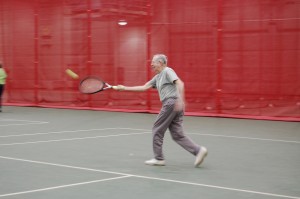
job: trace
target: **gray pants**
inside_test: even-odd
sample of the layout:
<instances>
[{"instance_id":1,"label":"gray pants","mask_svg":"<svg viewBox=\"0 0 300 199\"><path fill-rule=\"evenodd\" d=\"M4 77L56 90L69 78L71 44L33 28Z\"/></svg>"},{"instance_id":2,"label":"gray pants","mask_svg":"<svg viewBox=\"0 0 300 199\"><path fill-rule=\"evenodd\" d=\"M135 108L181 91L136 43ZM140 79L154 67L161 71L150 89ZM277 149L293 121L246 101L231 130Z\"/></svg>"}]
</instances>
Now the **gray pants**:
<instances>
[{"instance_id":1,"label":"gray pants","mask_svg":"<svg viewBox=\"0 0 300 199\"><path fill-rule=\"evenodd\" d=\"M175 105L176 99L172 98L168 98L162 102L162 107L160 112L154 124L152 129L153 137L153 150L155 159L160 160L164 160L164 157L162 149L163 141L165 132L169 128L172 138L175 142L194 155L197 155L200 149L200 146L196 145L191 139L184 134L183 129L183 111L174 111L174 107Z\"/></svg>"}]
</instances>

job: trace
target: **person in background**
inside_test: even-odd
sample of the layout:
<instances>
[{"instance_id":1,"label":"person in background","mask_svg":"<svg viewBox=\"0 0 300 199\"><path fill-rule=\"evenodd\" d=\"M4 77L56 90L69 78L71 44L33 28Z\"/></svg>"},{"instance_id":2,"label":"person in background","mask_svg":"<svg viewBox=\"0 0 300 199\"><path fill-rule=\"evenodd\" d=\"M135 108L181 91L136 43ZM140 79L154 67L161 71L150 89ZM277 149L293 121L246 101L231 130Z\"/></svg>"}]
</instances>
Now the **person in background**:
<instances>
[{"instance_id":1,"label":"person in background","mask_svg":"<svg viewBox=\"0 0 300 199\"><path fill-rule=\"evenodd\" d=\"M3 64L0 60L0 112L2 112L2 98L3 94L6 81L7 76L6 72L3 67Z\"/></svg>"},{"instance_id":2,"label":"person in background","mask_svg":"<svg viewBox=\"0 0 300 199\"><path fill-rule=\"evenodd\" d=\"M151 80L140 86L128 86L120 85L113 87L115 90L124 91L145 91L151 88L157 88L162 106L162 107L155 121L152 129L153 137L153 146L154 158L149 160L145 161L145 165L160 166L165 166L165 159L162 148L163 146L163 141L166 130L169 129L173 140L182 147L196 157L195 159L194 166L197 167L202 163L208 152L204 146L200 146L194 143L183 131L183 118L185 106L184 85L183 81L179 78L173 69L167 66L167 56L163 54L157 54L153 56L151 66L156 74Z\"/></svg>"}]
</instances>

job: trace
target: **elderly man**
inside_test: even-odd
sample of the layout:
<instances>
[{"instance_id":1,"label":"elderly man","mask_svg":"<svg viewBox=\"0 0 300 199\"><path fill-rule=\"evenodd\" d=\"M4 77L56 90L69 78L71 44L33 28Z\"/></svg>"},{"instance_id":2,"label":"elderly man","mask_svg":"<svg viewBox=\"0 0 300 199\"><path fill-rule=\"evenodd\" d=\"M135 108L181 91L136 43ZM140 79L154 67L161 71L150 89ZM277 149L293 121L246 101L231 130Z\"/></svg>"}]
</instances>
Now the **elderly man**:
<instances>
[{"instance_id":1,"label":"elderly man","mask_svg":"<svg viewBox=\"0 0 300 199\"><path fill-rule=\"evenodd\" d=\"M167 56L161 54L157 54L153 56L151 66L156 74L152 79L143 85L139 86L129 86L119 85L113 88L122 91L145 91L151 88L156 88L158 91L160 99L162 103L162 107L157 117L152 129L153 137L153 146L154 158L144 162L148 165L159 166L165 166L165 160L162 148L163 144L164 135L167 129L169 129L173 140L178 144L191 153L196 156L194 166L197 167L202 163L207 154L207 149L194 143L183 131L183 119L185 103L184 89L184 85L183 81L179 78L173 69L167 66Z\"/></svg>"}]
</instances>

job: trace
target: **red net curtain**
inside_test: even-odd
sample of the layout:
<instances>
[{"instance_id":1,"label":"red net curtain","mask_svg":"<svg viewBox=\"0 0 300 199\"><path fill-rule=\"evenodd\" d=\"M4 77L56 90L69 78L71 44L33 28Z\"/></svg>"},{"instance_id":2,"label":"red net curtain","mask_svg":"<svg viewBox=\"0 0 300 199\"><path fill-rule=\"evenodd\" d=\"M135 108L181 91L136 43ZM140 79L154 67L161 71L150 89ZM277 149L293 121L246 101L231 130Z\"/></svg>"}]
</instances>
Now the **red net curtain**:
<instances>
[{"instance_id":1,"label":"red net curtain","mask_svg":"<svg viewBox=\"0 0 300 199\"><path fill-rule=\"evenodd\" d=\"M28 0L0 0L0 55L9 76L4 97L5 105L25 105L49 107L57 107L140 112L156 112L161 109L156 90L140 93L106 91L96 95L82 95L77 90L78 81L66 76L64 71L69 68L81 76L92 75L99 76L111 84L142 85L153 76L150 66L152 55L158 53L165 53L169 59L169 66L173 67L186 85L187 115L214 116L267 119L290 120L300 121L300 70L299 65L300 33L300 1L296 0L210 0L192 0L186 1L176 0ZM125 20L129 23L125 26L117 25L119 20Z\"/></svg>"}]
</instances>

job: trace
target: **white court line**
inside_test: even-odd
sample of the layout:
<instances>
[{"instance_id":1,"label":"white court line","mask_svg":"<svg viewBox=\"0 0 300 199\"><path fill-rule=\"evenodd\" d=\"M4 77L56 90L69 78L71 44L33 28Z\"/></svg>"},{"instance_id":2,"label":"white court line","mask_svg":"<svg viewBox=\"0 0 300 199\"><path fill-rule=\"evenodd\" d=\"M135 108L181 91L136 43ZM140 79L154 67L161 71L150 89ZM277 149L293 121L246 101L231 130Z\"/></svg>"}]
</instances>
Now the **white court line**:
<instances>
[{"instance_id":1,"label":"white court line","mask_svg":"<svg viewBox=\"0 0 300 199\"><path fill-rule=\"evenodd\" d=\"M0 119L0 121L19 121L32 122L43 122L45 121L40 121L26 120L12 119Z\"/></svg>"},{"instance_id":2,"label":"white court line","mask_svg":"<svg viewBox=\"0 0 300 199\"><path fill-rule=\"evenodd\" d=\"M24 125L30 125L41 124L45 124L50 122L31 122L33 123L29 123L17 124L10 124L0 125L1 126L11 126Z\"/></svg>"},{"instance_id":3,"label":"white court line","mask_svg":"<svg viewBox=\"0 0 300 199\"><path fill-rule=\"evenodd\" d=\"M7 194L0 195L0 197L2 197L18 195L30 193L33 193L38 192L51 190L56 189L64 188L68 187L72 187L76 186L89 184L101 182L115 180L130 177L132 176L122 176L120 177L109 178L98 180L90 181L77 183L64 185L51 187L39 189L32 190L20 192L11 193Z\"/></svg>"},{"instance_id":4,"label":"white court line","mask_svg":"<svg viewBox=\"0 0 300 199\"><path fill-rule=\"evenodd\" d=\"M40 121L36 121L26 120L10 119L1 119L0 122L3 121L5 122L10 121L22 122L26 122L28 123L23 123L19 124L21 123L11 124L0 124L0 126L11 126L22 125L26 125L39 124L43 124L48 123L50 122Z\"/></svg>"},{"instance_id":5,"label":"white court line","mask_svg":"<svg viewBox=\"0 0 300 199\"><path fill-rule=\"evenodd\" d=\"M219 137L232 138L241 139L258 140L263 141L280 142L293 143L300 144L300 141L296 141L282 140L272 139L260 138L250 137L234 136L221 135L215 134L204 134L192 133L188 133L190 134L204 136L210 136Z\"/></svg>"},{"instance_id":6,"label":"white court line","mask_svg":"<svg viewBox=\"0 0 300 199\"><path fill-rule=\"evenodd\" d=\"M68 165L58 164L46 162L30 160L15 158L10 157L0 156L0 158L5 159L11 160L18 161L33 163L46 165L53 166L82 170L99 172L112 174L123 175L123 177L133 177L145 179L155 180L169 182L183 184L198 186L202 187L206 187L214 189L218 189L231 191L247 193L260 195L276 197L282 198L295 199L300 199L300 197L296 196L283 195L265 192L254 191L250 190L233 188L220 186L205 184L196 183L184 181L174 180L169 179L152 177L139 175L136 175L124 173L115 172L103 170L94 169L82 167L72 166Z\"/></svg>"},{"instance_id":7,"label":"white court line","mask_svg":"<svg viewBox=\"0 0 300 199\"><path fill-rule=\"evenodd\" d=\"M100 138L113 137L126 136L135 135L148 134L151 132L142 132L140 133L133 133L123 134L119 134L100 136L85 137L75 138L64 139L50 140L42 141L28 142L14 143L4 144L0 144L0 146L7 146L16 145L33 144L41 143L58 142L65 141L82 140L89 139Z\"/></svg>"},{"instance_id":8,"label":"white court line","mask_svg":"<svg viewBox=\"0 0 300 199\"><path fill-rule=\"evenodd\" d=\"M75 130L62 131L50 132L40 133L24 134L17 134L2 136L0 136L0 138L13 137L30 136L40 135L55 134L71 133L80 132L96 131L111 130L128 130L145 131L149 131L145 129L141 129L125 128L104 128L102 129L91 129Z\"/></svg>"},{"instance_id":9,"label":"white court line","mask_svg":"<svg viewBox=\"0 0 300 199\"><path fill-rule=\"evenodd\" d=\"M70 133L77 132L99 131L106 130L119 130L117 129L124 130L131 130L144 131L148 131L150 132L152 130L143 129L125 128L105 128L103 129L90 129L76 130L64 131L50 132L42 133L24 134L16 134L12 135L0 136L0 138L14 137L29 136L41 135L54 134ZM214 134L206 134L192 133L188 133L188 134L204 136L223 137L228 138L245 139L254 140L267 141L276 142L280 142L293 143L300 144L300 141L281 140L274 139L260 138L251 137L233 136L224 135ZM51 140L49 141L40 141L43 142L51 142ZM87 137L87 139L93 138L91 137ZM32 142L26 142L25 144L28 143L32 143ZM15 143L18 144L23 144L21 143ZM55 140L53 141L58 141L56 140ZM36 143L37 142L33 142L34 143ZM12 145L14 144L13 142ZM0 145L1 147L1 143Z\"/></svg>"}]
</instances>

